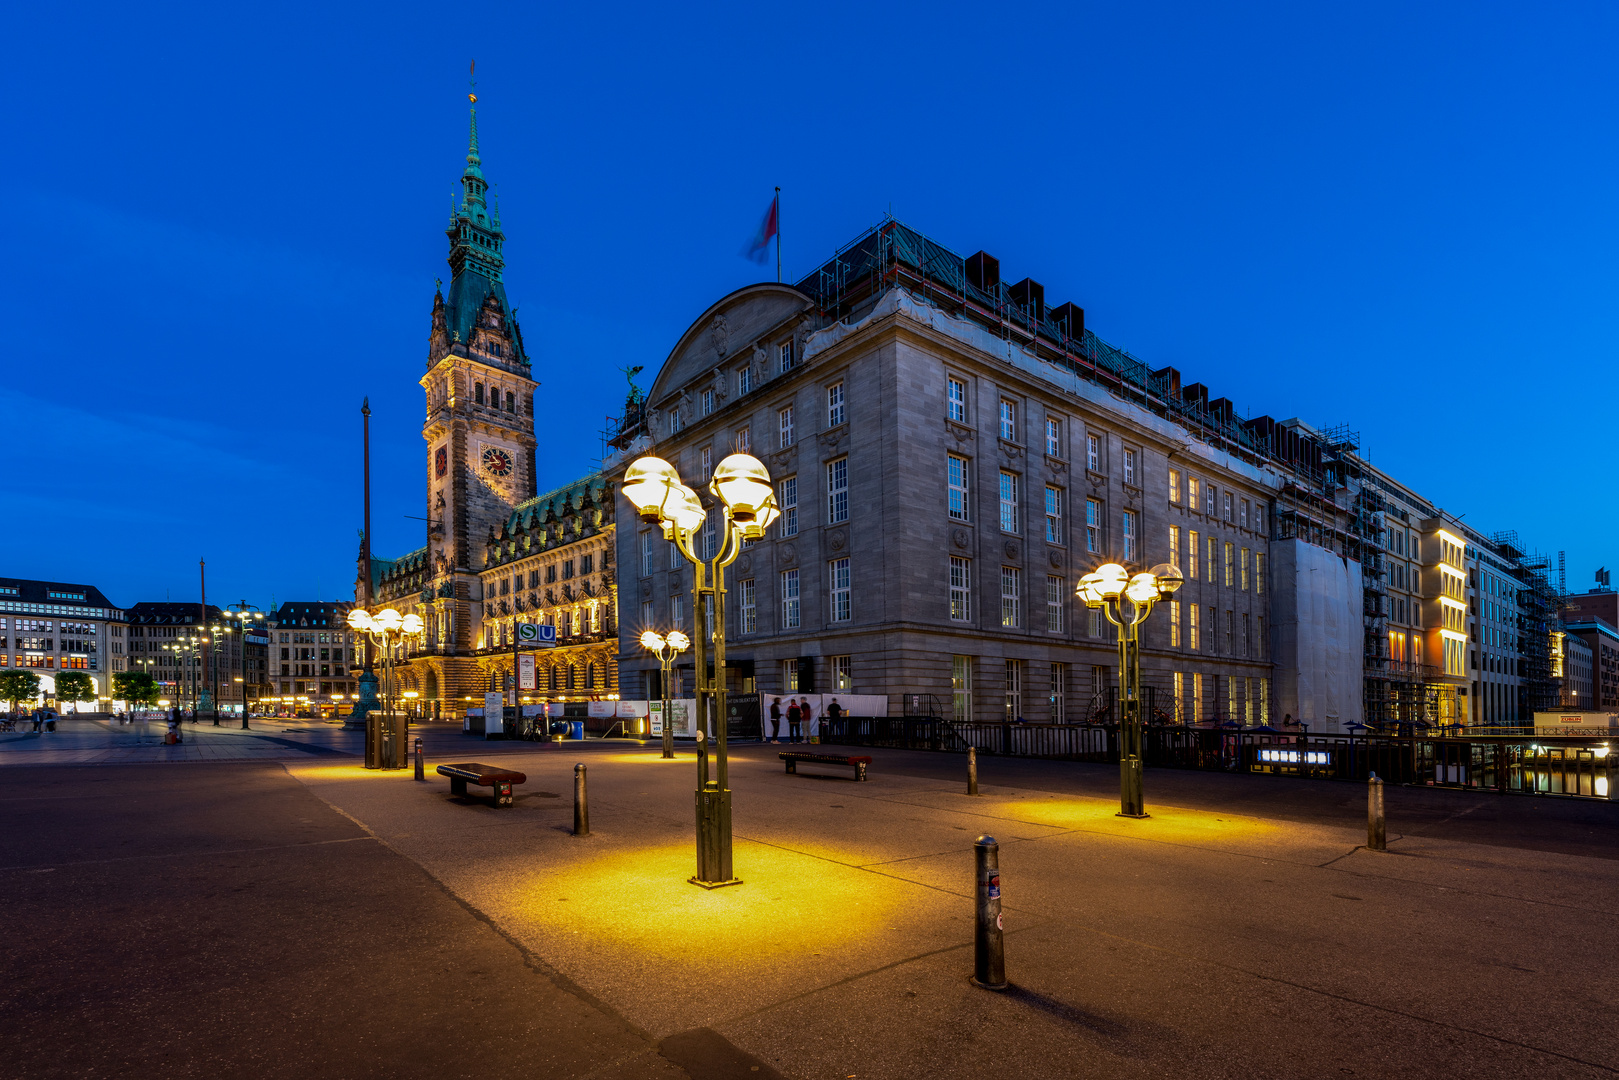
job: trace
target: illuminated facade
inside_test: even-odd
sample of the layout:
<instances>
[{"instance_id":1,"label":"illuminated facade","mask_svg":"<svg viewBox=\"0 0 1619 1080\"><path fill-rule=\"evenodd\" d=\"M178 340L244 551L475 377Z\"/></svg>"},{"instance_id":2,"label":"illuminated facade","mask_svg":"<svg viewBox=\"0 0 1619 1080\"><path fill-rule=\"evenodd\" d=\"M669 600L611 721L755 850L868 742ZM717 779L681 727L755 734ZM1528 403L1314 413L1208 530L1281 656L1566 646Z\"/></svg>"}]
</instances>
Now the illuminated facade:
<instances>
[{"instance_id":1,"label":"illuminated facade","mask_svg":"<svg viewBox=\"0 0 1619 1080\"><path fill-rule=\"evenodd\" d=\"M513 687L514 645L519 623L534 623L556 627L556 647L524 650L536 654L536 687L521 694L524 701L604 700L618 696L617 586L613 490L599 474L520 504L488 541L481 577L483 604L477 651L487 690L501 690Z\"/></svg>"},{"instance_id":2,"label":"illuminated facade","mask_svg":"<svg viewBox=\"0 0 1619 1080\"><path fill-rule=\"evenodd\" d=\"M56 675L63 670L82 671L90 677L98 696L110 696L112 673L138 668L128 662L127 612L114 606L95 586L0 577L0 670L25 669L39 676L43 697L54 696ZM165 676L177 682L182 674L163 665L154 669L154 677ZM189 605L193 619L199 610L197 605Z\"/></svg>"}]
</instances>

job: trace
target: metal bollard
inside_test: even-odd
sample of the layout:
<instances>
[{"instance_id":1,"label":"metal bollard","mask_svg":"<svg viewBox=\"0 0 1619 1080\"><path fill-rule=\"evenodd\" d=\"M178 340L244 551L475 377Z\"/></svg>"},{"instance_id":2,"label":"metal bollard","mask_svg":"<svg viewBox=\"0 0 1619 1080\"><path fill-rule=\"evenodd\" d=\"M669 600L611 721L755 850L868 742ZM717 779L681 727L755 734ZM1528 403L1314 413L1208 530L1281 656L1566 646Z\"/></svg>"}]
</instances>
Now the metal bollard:
<instances>
[{"instance_id":1,"label":"metal bollard","mask_svg":"<svg viewBox=\"0 0 1619 1080\"><path fill-rule=\"evenodd\" d=\"M573 834L579 836L588 836L590 832L588 818L586 782L586 766L582 763L576 763L574 773L574 819Z\"/></svg>"},{"instance_id":2,"label":"metal bollard","mask_svg":"<svg viewBox=\"0 0 1619 1080\"><path fill-rule=\"evenodd\" d=\"M967 795L974 796L979 795L976 754L976 747L969 746L967 753Z\"/></svg>"},{"instance_id":3,"label":"metal bollard","mask_svg":"<svg viewBox=\"0 0 1619 1080\"><path fill-rule=\"evenodd\" d=\"M422 738L416 737L414 745L414 779L419 781L425 780Z\"/></svg>"},{"instance_id":4,"label":"metal bollard","mask_svg":"<svg viewBox=\"0 0 1619 1080\"><path fill-rule=\"evenodd\" d=\"M975 970L971 981L979 987L995 991L1007 990L1008 986L1005 976L1000 884L998 866L998 843L992 836L982 835L975 841L976 881Z\"/></svg>"},{"instance_id":5,"label":"metal bollard","mask_svg":"<svg viewBox=\"0 0 1619 1080\"><path fill-rule=\"evenodd\" d=\"M1368 799L1367 848L1371 850L1382 851L1386 850L1386 826L1384 796L1384 781L1372 773L1369 777Z\"/></svg>"}]
</instances>

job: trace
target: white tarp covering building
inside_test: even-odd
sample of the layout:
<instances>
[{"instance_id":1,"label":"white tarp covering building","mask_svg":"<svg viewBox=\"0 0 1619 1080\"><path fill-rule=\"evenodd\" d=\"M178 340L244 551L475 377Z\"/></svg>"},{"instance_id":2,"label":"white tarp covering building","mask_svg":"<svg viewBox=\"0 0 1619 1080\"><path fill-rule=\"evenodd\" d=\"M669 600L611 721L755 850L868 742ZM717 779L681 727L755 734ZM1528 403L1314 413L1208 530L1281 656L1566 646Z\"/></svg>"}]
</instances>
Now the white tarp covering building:
<instances>
[{"instance_id":1,"label":"white tarp covering building","mask_svg":"<svg viewBox=\"0 0 1619 1080\"><path fill-rule=\"evenodd\" d=\"M1285 715L1307 724L1311 732L1344 732L1350 723L1363 723L1363 676L1364 630L1361 564L1298 538L1273 541L1274 697L1270 721L1278 726Z\"/></svg>"}]
</instances>

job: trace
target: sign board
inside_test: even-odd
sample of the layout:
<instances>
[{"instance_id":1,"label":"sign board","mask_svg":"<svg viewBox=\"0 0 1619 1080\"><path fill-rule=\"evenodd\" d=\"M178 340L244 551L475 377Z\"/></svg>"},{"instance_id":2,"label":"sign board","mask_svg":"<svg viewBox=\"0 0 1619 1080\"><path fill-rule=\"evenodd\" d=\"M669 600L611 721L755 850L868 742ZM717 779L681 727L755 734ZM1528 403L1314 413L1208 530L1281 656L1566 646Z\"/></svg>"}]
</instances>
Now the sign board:
<instances>
[{"instance_id":1,"label":"sign board","mask_svg":"<svg viewBox=\"0 0 1619 1080\"><path fill-rule=\"evenodd\" d=\"M648 712L650 723L650 733L655 736L661 736L663 731L663 703L660 699L648 702Z\"/></svg>"},{"instance_id":2,"label":"sign board","mask_svg":"<svg viewBox=\"0 0 1619 1080\"><path fill-rule=\"evenodd\" d=\"M556 628L552 625L525 623L518 623L516 629L517 644L533 646L552 647L556 646Z\"/></svg>"},{"instance_id":3,"label":"sign board","mask_svg":"<svg viewBox=\"0 0 1619 1080\"><path fill-rule=\"evenodd\" d=\"M492 692L484 694L484 707L485 725L484 730L486 735L503 733L504 703L505 694L498 692Z\"/></svg>"},{"instance_id":4,"label":"sign board","mask_svg":"<svg viewBox=\"0 0 1619 1080\"><path fill-rule=\"evenodd\" d=\"M535 656L531 653L520 653L517 658L518 664L519 690L533 691L536 685L535 674L536 669L535 662Z\"/></svg>"},{"instance_id":5,"label":"sign board","mask_svg":"<svg viewBox=\"0 0 1619 1080\"><path fill-rule=\"evenodd\" d=\"M613 701L592 701L587 704L587 715L592 718L610 718L616 715L617 703Z\"/></svg>"}]
</instances>

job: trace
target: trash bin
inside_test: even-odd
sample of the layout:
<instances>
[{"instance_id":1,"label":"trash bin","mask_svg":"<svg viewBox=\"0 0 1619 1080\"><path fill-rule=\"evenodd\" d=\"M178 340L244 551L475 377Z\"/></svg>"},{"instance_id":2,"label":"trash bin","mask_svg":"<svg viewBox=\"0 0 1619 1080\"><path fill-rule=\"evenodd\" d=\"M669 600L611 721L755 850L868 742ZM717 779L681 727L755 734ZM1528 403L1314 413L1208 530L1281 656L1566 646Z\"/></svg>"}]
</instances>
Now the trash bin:
<instances>
[{"instance_id":1,"label":"trash bin","mask_svg":"<svg viewBox=\"0 0 1619 1080\"><path fill-rule=\"evenodd\" d=\"M575 739L583 740L585 736L584 733L584 720L571 720L566 722L568 730L568 737Z\"/></svg>"}]
</instances>

